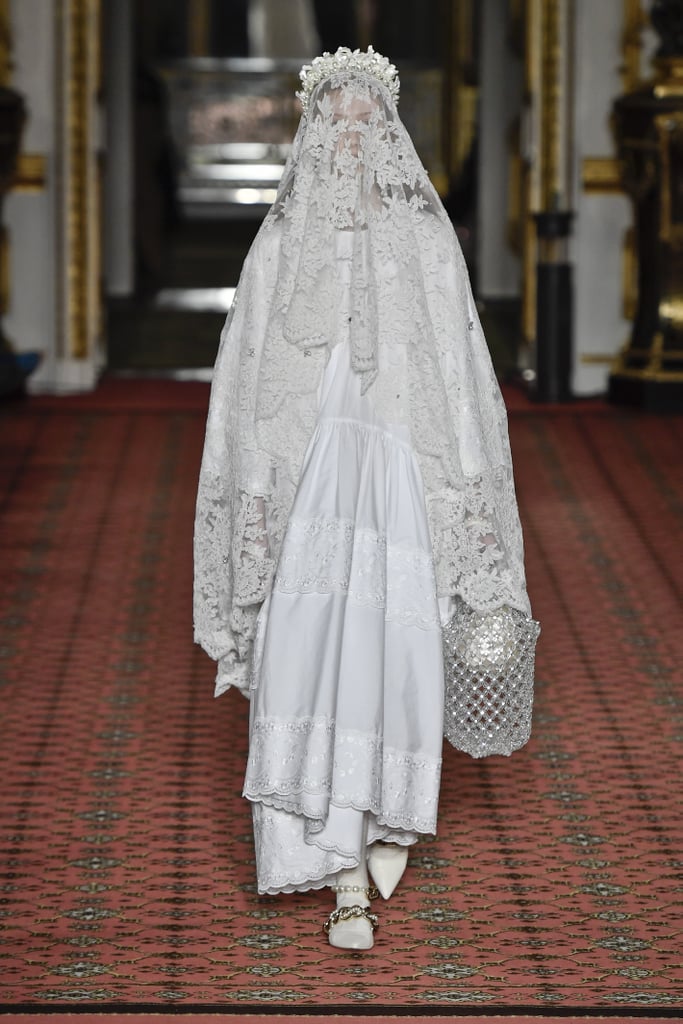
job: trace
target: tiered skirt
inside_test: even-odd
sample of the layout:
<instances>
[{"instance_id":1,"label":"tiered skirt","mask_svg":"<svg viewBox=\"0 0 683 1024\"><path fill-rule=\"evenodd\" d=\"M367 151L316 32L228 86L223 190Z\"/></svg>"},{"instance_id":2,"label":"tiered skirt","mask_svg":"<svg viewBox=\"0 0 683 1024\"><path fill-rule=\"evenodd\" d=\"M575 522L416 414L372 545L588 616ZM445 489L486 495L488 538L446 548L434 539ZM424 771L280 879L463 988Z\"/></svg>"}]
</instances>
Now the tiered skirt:
<instances>
[{"instance_id":1,"label":"tiered skirt","mask_svg":"<svg viewBox=\"0 0 683 1024\"><path fill-rule=\"evenodd\" d=\"M443 666L440 620L424 495L418 464L405 428L382 423L350 367L348 345L342 342L333 349L322 385L317 426L308 447L271 594L259 617L252 682L249 755L243 794L252 802L258 885L260 893L305 890L331 884L337 871L355 866L365 854L363 844L381 839L406 845L415 842L419 834L436 832L443 724Z\"/></svg>"}]
</instances>

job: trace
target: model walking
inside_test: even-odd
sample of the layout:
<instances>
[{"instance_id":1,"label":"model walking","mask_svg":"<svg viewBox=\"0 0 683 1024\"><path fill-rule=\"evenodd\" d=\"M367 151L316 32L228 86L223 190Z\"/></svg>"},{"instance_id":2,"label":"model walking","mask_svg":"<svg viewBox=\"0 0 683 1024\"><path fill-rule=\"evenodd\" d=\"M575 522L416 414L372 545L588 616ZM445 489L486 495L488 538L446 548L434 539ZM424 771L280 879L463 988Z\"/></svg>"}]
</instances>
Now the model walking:
<instances>
[{"instance_id":1,"label":"model walking","mask_svg":"<svg viewBox=\"0 0 683 1024\"><path fill-rule=\"evenodd\" d=\"M252 803L259 892L271 894L331 886L338 904L324 926L333 945L370 949L378 917L369 908L376 887L388 898L401 876L411 843L436 829L444 713L444 648L446 652L447 738L472 754L509 753L528 739L536 626L530 616L505 414L454 230L396 112L399 83L395 67L373 50L326 54L301 71L303 115L275 202L249 252L223 336L215 370L198 498L195 537L195 638L218 663L217 694L235 685L251 698L250 739L244 794Z\"/></svg>"}]
</instances>

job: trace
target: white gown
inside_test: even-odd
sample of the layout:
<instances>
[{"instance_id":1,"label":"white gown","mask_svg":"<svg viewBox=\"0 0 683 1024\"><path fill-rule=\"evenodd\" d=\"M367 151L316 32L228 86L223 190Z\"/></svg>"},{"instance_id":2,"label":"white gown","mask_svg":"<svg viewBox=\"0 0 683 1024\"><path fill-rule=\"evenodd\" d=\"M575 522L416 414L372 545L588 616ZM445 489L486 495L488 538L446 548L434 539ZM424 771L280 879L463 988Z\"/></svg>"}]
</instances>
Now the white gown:
<instances>
[{"instance_id":1,"label":"white gown","mask_svg":"<svg viewBox=\"0 0 683 1024\"><path fill-rule=\"evenodd\" d=\"M250 748L243 794L252 802L259 892L270 894L328 886L338 871L357 865L362 855L363 813L369 811L367 842L383 839L402 844L415 843L418 833L434 833L436 826L443 727L443 664L439 609L422 482L406 427L381 423L370 395L361 396L359 378L351 369L347 342L334 346L321 387L318 422L306 454L271 593L259 616L252 675Z\"/></svg>"},{"instance_id":2,"label":"white gown","mask_svg":"<svg viewBox=\"0 0 683 1024\"><path fill-rule=\"evenodd\" d=\"M406 845L436 828L443 724L453 745L477 757L511 753L528 739L533 693L533 646L538 628L530 615L505 411L454 230L396 111L391 67L384 57L340 52L302 74L311 88L275 202L245 262L216 363L197 498L195 524L194 637L217 663L216 695L233 686L251 694L250 749L244 791L253 808L259 891L267 893L322 887L364 856L363 844L381 838ZM441 624L446 626L448 693L444 692Z\"/></svg>"}]
</instances>

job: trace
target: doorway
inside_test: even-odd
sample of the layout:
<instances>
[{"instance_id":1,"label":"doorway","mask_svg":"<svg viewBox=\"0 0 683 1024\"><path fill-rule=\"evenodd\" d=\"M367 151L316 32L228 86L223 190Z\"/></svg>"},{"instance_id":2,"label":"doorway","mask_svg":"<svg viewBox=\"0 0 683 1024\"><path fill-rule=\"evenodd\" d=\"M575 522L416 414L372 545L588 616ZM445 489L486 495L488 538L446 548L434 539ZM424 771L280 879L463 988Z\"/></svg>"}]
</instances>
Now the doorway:
<instances>
[{"instance_id":1,"label":"doorway","mask_svg":"<svg viewBox=\"0 0 683 1024\"><path fill-rule=\"evenodd\" d=\"M109 369L127 372L202 371L213 365L223 320L230 306L244 257L274 196L298 118L294 97L300 65L323 49L373 45L396 61L401 75L401 115L457 228L472 274L476 276L476 240L479 178L478 135L481 5L470 0L363 0L341 4L331 0L128 0L111 0L109 13L130 38L128 112L120 102L112 119L128 119L132 143L128 169L110 153L110 182L128 172L133 199L128 252L128 285L109 295ZM107 88L107 110L117 100ZM119 55L111 52L106 65L114 66ZM283 31L285 8L290 30Z\"/></svg>"}]
</instances>

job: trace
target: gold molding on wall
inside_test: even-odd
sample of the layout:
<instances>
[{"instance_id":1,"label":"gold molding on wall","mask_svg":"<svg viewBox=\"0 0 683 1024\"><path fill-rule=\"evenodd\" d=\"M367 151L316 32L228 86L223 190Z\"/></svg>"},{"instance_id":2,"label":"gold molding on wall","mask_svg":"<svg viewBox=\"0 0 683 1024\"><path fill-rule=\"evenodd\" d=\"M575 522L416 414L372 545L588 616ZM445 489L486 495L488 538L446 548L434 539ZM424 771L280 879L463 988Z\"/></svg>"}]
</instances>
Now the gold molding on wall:
<instances>
[{"instance_id":1,"label":"gold molding on wall","mask_svg":"<svg viewBox=\"0 0 683 1024\"><path fill-rule=\"evenodd\" d=\"M582 173L582 188L589 193L607 193L624 192L621 182L619 161L615 158L609 157L588 157L583 159L581 167Z\"/></svg>"},{"instance_id":2,"label":"gold molding on wall","mask_svg":"<svg viewBox=\"0 0 683 1024\"><path fill-rule=\"evenodd\" d=\"M0 86L10 87L12 68L12 46L10 0L0 0ZM10 308L11 289L10 238L4 224L0 224L0 315L4 316Z\"/></svg>"},{"instance_id":3,"label":"gold molding on wall","mask_svg":"<svg viewBox=\"0 0 683 1024\"><path fill-rule=\"evenodd\" d=\"M211 0L192 0L188 5L188 24L187 28L188 34L188 50L191 57L203 57L209 55L211 16Z\"/></svg>"},{"instance_id":4,"label":"gold molding on wall","mask_svg":"<svg viewBox=\"0 0 683 1024\"><path fill-rule=\"evenodd\" d=\"M616 364L617 358L614 354L606 353L584 353L580 355L580 362L585 365L607 365L611 366Z\"/></svg>"},{"instance_id":5,"label":"gold molding on wall","mask_svg":"<svg viewBox=\"0 0 683 1024\"><path fill-rule=\"evenodd\" d=\"M540 145L541 159L541 198L543 210L557 209L561 190L561 125L560 106L562 101L561 70L561 53L562 37L560 19L560 0L543 0L541 15L541 81L540 85L541 129Z\"/></svg>"},{"instance_id":6,"label":"gold molding on wall","mask_svg":"<svg viewBox=\"0 0 683 1024\"><path fill-rule=\"evenodd\" d=\"M541 0L527 0L525 7L526 20L524 33L525 41L525 90L528 96L538 93L540 85L540 44Z\"/></svg>"},{"instance_id":7,"label":"gold molding on wall","mask_svg":"<svg viewBox=\"0 0 683 1024\"><path fill-rule=\"evenodd\" d=\"M88 89L89 118L91 125L88 142L87 172L88 182L87 219L89 265L86 269L88 296L88 343L89 355L102 336L104 327L103 270L102 262L104 221L103 212L103 192L104 168L98 140L97 109L102 94L103 80L102 39L102 10L103 0L88 0L88 39L89 61Z\"/></svg>"},{"instance_id":8,"label":"gold molding on wall","mask_svg":"<svg viewBox=\"0 0 683 1024\"><path fill-rule=\"evenodd\" d=\"M17 169L12 189L17 192L39 192L45 189L47 182L47 157L43 154L35 154L21 153L17 165Z\"/></svg>"},{"instance_id":9,"label":"gold molding on wall","mask_svg":"<svg viewBox=\"0 0 683 1024\"><path fill-rule=\"evenodd\" d=\"M70 0L69 6L67 60L68 89L67 96L67 150L68 172L66 180L68 274L67 283L67 325L70 355L78 360L88 356L89 334L87 267L89 254L88 211L88 168L90 119L88 25L91 4L90 0Z\"/></svg>"},{"instance_id":10,"label":"gold molding on wall","mask_svg":"<svg viewBox=\"0 0 683 1024\"><path fill-rule=\"evenodd\" d=\"M522 330L526 343L533 343L536 331L536 259L537 243L533 212L551 207L553 199L562 189L562 146L560 108L572 98L563 96L562 57L564 24L562 0L508 0L509 15L513 20L523 18L526 115L532 132L539 141L535 160L522 164L520 227L523 265ZM631 91L642 83L642 35L649 19L641 0L623 0L622 59L622 82L625 91ZM586 157L581 163L581 186L586 193L612 195L623 193L619 161L614 157ZM637 286L637 266L632 235L626 234L624 245L623 275L624 279L623 299L625 316L631 319L635 310ZM613 358L597 354L593 361L613 363ZM576 63L576 54L570 54L570 60ZM573 16L570 4L568 18Z\"/></svg>"},{"instance_id":11,"label":"gold molding on wall","mask_svg":"<svg viewBox=\"0 0 683 1024\"><path fill-rule=\"evenodd\" d=\"M3 225L0 225L0 314L4 316L9 311L11 291L11 285L8 232Z\"/></svg>"},{"instance_id":12,"label":"gold molding on wall","mask_svg":"<svg viewBox=\"0 0 683 1024\"><path fill-rule=\"evenodd\" d=\"M623 0L622 63L621 70L623 92L631 92L638 88L643 79L641 68L642 56L642 33L648 22L648 18L640 0Z\"/></svg>"},{"instance_id":13,"label":"gold molding on wall","mask_svg":"<svg viewBox=\"0 0 683 1024\"><path fill-rule=\"evenodd\" d=\"M671 112L655 117L655 124L659 139L661 158L661 180L660 237L667 242L674 249L683 251L683 223L678 220L674 221L672 207L672 196L676 187L675 178L672 182L671 157L671 147L676 143L683 146L683 113L677 112Z\"/></svg>"},{"instance_id":14,"label":"gold molding on wall","mask_svg":"<svg viewBox=\"0 0 683 1024\"><path fill-rule=\"evenodd\" d=\"M656 83L654 90L655 96L659 98L678 97L683 96L683 63L680 58L667 61L655 61L655 65L667 76L665 80Z\"/></svg>"},{"instance_id":15,"label":"gold molding on wall","mask_svg":"<svg viewBox=\"0 0 683 1024\"><path fill-rule=\"evenodd\" d=\"M534 213L555 210L567 202L568 177L571 118L568 107L572 99L570 94L565 94L567 71L564 63L563 48L571 45L571 9L566 0L527 0L524 6L525 74L525 101L528 130L535 141L535 153L525 164L522 177L522 227L523 251L522 331L526 344L533 344L536 334L536 281L537 241ZM515 1L511 6L513 15L520 9ZM571 62L573 54L571 49L567 59Z\"/></svg>"},{"instance_id":16,"label":"gold molding on wall","mask_svg":"<svg viewBox=\"0 0 683 1024\"><path fill-rule=\"evenodd\" d=\"M10 7L10 0L0 0L0 85L5 86L10 85L12 66L11 14Z\"/></svg>"},{"instance_id":17,"label":"gold molding on wall","mask_svg":"<svg viewBox=\"0 0 683 1024\"><path fill-rule=\"evenodd\" d=\"M474 31L473 0L450 0L449 17L450 33L446 108L448 120L447 136L449 151L446 156L448 164L447 171L449 178L454 178L460 173L471 150L477 127L478 86L471 81L471 64L474 47Z\"/></svg>"},{"instance_id":18,"label":"gold molding on wall","mask_svg":"<svg viewBox=\"0 0 683 1024\"><path fill-rule=\"evenodd\" d=\"M522 183L521 237L522 241L522 334L527 347L535 342L536 325L536 232L533 214L540 202L539 175L538 160L526 160L523 165ZM542 0L526 0L523 9L525 19L524 26L524 50L525 110L523 131L534 134L538 131L535 124L540 123L537 107L541 84L541 56Z\"/></svg>"},{"instance_id":19,"label":"gold molding on wall","mask_svg":"<svg viewBox=\"0 0 683 1024\"><path fill-rule=\"evenodd\" d=\"M101 307L100 285L100 268L101 221L98 195L95 110L101 65L100 52L101 0L59 0L55 9L55 29L57 41L55 122L58 126L55 156L55 196L59 212L57 224L57 256L60 273L57 295L58 353L80 361L90 358L97 333Z\"/></svg>"},{"instance_id":20,"label":"gold molding on wall","mask_svg":"<svg viewBox=\"0 0 683 1024\"><path fill-rule=\"evenodd\" d=\"M622 88L625 93L634 91L643 84L642 61L643 40L641 35L648 23L648 16L642 5L642 0L623 0L622 63L621 70ZM634 226L625 230L622 249L622 312L625 319L632 320L636 315L638 299L638 258ZM626 193L620 181L619 161L615 158L589 158L584 161L583 172L584 187L587 192ZM614 364L618 366L619 356Z\"/></svg>"}]
</instances>

